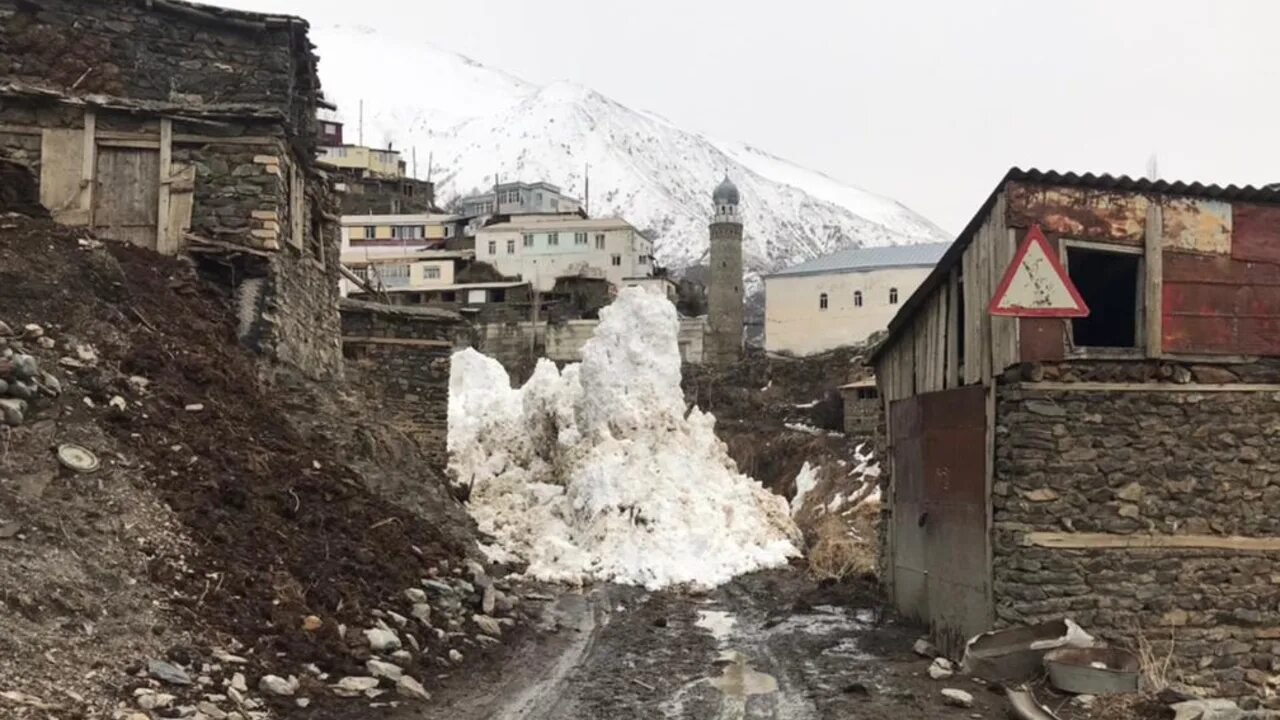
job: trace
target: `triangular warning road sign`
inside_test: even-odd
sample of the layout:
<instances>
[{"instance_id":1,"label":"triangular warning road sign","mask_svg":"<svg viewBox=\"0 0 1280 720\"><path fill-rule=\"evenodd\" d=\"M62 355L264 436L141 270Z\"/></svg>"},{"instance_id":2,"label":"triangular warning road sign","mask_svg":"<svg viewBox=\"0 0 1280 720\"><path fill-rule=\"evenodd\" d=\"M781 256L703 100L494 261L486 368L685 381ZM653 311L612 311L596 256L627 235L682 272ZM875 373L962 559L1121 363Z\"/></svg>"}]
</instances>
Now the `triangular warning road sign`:
<instances>
[{"instance_id":1,"label":"triangular warning road sign","mask_svg":"<svg viewBox=\"0 0 1280 720\"><path fill-rule=\"evenodd\" d=\"M1027 233L990 302L988 312L993 315L1029 317L1084 317L1089 315L1089 310L1038 226L1034 225Z\"/></svg>"}]
</instances>

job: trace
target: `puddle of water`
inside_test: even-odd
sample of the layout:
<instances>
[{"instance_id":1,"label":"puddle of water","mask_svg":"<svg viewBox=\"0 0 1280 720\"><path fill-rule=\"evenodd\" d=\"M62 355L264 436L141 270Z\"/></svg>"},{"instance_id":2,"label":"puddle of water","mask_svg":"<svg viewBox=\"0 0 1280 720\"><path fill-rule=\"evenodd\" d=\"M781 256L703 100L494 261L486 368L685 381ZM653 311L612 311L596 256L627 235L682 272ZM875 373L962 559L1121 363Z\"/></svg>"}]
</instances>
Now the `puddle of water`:
<instances>
[{"instance_id":1,"label":"puddle of water","mask_svg":"<svg viewBox=\"0 0 1280 720\"><path fill-rule=\"evenodd\" d=\"M726 645L736 623L736 618L732 613L714 610L699 610L695 626L706 630L715 638L718 648Z\"/></svg>"},{"instance_id":2,"label":"puddle of water","mask_svg":"<svg viewBox=\"0 0 1280 720\"><path fill-rule=\"evenodd\" d=\"M726 659L732 659L724 668L721 675L707 680L708 684L718 689L728 697L743 698L751 695L770 694L778 691L778 683L774 676L756 671L749 665L745 656L735 651L726 654Z\"/></svg>"}]
</instances>

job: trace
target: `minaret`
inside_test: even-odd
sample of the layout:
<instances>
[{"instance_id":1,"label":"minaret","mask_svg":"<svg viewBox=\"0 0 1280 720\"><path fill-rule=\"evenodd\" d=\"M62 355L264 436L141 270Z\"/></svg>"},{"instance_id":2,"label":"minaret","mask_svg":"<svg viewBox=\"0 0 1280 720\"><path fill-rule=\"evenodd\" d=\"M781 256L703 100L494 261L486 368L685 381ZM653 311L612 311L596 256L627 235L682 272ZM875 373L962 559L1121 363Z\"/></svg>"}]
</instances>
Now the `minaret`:
<instances>
[{"instance_id":1,"label":"minaret","mask_svg":"<svg viewBox=\"0 0 1280 720\"><path fill-rule=\"evenodd\" d=\"M743 227L738 208L740 199L738 189L726 176L712 194L714 212L710 225L710 278L708 288L708 333L705 353L708 364L723 366L736 362L742 358L744 321L743 263L742 254Z\"/></svg>"}]
</instances>

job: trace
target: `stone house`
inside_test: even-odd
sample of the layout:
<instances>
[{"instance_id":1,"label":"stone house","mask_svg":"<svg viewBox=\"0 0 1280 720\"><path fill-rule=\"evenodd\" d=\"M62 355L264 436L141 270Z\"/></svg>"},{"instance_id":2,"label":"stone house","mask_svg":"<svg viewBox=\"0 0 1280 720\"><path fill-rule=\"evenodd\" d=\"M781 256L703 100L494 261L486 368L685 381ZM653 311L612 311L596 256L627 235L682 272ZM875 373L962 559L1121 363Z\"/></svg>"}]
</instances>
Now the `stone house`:
<instances>
[{"instance_id":1,"label":"stone house","mask_svg":"<svg viewBox=\"0 0 1280 720\"><path fill-rule=\"evenodd\" d=\"M1184 681L1231 695L1261 693L1275 683L1280 597L1280 516L1270 510L1280 498L1280 218L1280 191L1011 169L917 291L903 305L873 357L888 428L881 568L886 587L899 611L929 623L936 642L956 654L967 637L991 628L1069 616L1107 641L1132 645L1137 635L1172 644ZM1040 227L1092 312L1085 318L989 316L987 306L1018 245L1033 225Z\"/></svg>"},{"instance_id":2,"label":"stone house","mask_svg":"<svg viewBox=\"0 0 1280 720\"><path fill-rule=\"evenodd\" d=\"M316 164L316 111L323 103L306 21L294 17L234 11L175 0L0 0L0 158L26 167L38 181L40 201L60 223L90 228L101 237L137 244L164 254L190 253L203 274L224 284L236 301L242 339L247 345L318 378L342 372L337 303L339 219L330 181Z\"/></svg>"}]
</instances>

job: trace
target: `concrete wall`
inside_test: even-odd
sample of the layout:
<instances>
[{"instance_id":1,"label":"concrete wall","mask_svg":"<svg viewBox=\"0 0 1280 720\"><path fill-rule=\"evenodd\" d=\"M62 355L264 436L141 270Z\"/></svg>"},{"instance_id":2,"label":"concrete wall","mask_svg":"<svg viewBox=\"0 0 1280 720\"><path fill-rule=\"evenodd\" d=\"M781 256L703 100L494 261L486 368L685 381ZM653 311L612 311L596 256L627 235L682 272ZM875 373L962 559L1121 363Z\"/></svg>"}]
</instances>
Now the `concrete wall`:
<instances>
[{"instance_id":1,"label":"concrete wall","mask_svg":"<svg viewBox=\"0 0 1280 720\"><path fill-rule=\"evenodd\" d=\"M840 388L844 407L844 433L850 437L861 440L869 440L875 438L881 419L882 404L878 396L868 397L859 397L859 390L865 393L869 391L874 395L875 387L865 388Z\"/></svg>"},{"instance_id":2,"label":"concrete wall","mask_svg":"<svg viewBox=\"0 0 1280 720\"><path fill-rule=\"evenodd\" d=\"M401 159L398 152L382 150L360 146L349 145L338 147L320 147L320 159L329 164L342 168L364 170L387 177L398 177L402 175L399 164Z\"/></svg>"},{"instance_id":3,"label":"concrete wall","mask_svg":"<svg viewBox=\"0 0 1280 720\"><path fill-rule=\"evenodd\" d=\"M652 271L652 244L627 224L604 227L599 220L585 221L575 218L569 220L531 224L500 224L481 229L477 234L475 246L477 260L491 264L504 275L516 276L535 283L539 291L551 291L558 276L576 274L583 266L594 269L616 286L622 286L624 278L650 275ZM597 249L597 236L603 236L603 249ZM525 246L525 235L532 235L532 246ZM559 235L556 244L552 245L549 236L553 233ZM585 243L579 243L574 237L585 233ZM620 265L612 264L615 256L619 259Z\"/></svg>"},{"instance_id":4,"label":"concrete wall","mask_svg":"<svg viewBox=\"0 0 1280 720\"><path fill-rule=\"evenodd\" d=\"M1045 377L1060 381L1133 380L1149 390L1042 390L1003 384L998 392L993 493L993 583L997 622L1006 625L1067 616L1113 643L1132 645L1140 632L1162 653L1172 635L1182 681L1233 696L1261 693L1278 665L1280 585L1280 516L1271 511L1280 501L1280 389L1203 392L1193 382L1280 382L1280 363L1229 367L1197 366L1176 374L1188 384L1149 382L1152 363L1084 363L1049 367ZM1059 546L1047 547L1031 533L1057 533ZM1135 542L1146 547L1097 547L1098 538L1108 543ZM1273 549L1248 549L1248 542L1270 543ZM1186 547L1149 547L1151 539Z\"/></svg>"},{"instance_id":5,"label":"concrete wall","mask_svg":"<svg viewBox=\"0 0 1280 720\"><path fill-rule=\"evenodd\" d=\"M931 267L889 268L876 270L815 275L773 276L765 278L765 347L767 351L805 355L863 342L873 333L886 329L893 316L929 273ZM897 288L897 303L890 303L890 288ZM820 308L820 296L825 293L828 299L826 309ZM862 293L862 306L855 306L855 292Z\"/></svg>"},{"instance_id":6,"label":"concrete wall","mask_svg":"<svg viewBox=\"0 0 1280 720\"><path fill-rule=\"evenodd\" d=\"M342 307L343 347L350 381L363 386L372 396L381 399L380 408L392 423L404 430L419 443L429 461L440 471L447 465L447 420L450 360L454 347L465 344L466 324L456 313L420 308L409 308L345 301Z\"/></svg>"}]
</instances>

